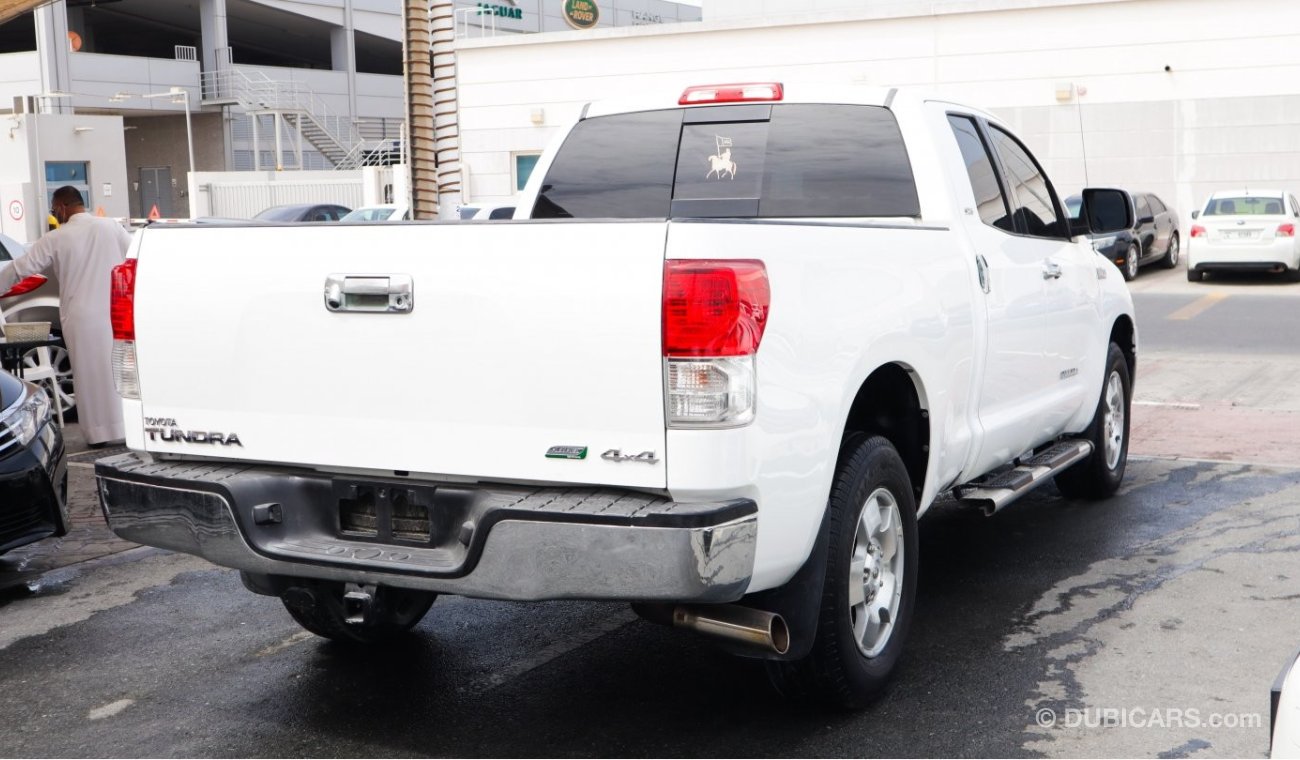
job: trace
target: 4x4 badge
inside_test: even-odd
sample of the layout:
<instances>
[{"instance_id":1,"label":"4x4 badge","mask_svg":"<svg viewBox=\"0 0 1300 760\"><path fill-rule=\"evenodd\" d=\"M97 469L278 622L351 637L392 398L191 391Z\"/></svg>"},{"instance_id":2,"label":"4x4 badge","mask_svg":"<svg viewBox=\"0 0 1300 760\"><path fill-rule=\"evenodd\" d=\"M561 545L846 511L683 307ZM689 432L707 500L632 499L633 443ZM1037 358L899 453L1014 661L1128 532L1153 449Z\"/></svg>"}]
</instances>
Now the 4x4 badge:
<instances>
[{"instance_id":1,"label":"4x4 badge","mask_svg":"<svg viewBox=\"0 0 1300 760\"><path fill-rule=\"evenodd\" d=\"M649 464L654 464L659 461L654 451L644 451L638 454L624 454L618 449L611 449L604 452L601 456L603 460L618 462L641 462Z\"/></svg>"}]
</instances>

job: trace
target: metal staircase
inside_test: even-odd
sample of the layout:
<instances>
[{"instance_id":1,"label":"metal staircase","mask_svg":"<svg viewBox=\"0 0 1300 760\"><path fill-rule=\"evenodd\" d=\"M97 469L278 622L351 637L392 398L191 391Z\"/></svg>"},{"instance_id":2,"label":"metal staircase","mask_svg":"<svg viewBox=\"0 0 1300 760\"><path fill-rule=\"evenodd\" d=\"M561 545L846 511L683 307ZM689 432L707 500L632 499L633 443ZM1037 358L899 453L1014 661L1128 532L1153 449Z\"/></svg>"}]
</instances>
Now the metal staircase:
<instances>
[{"instance_id":1,"label":"metal staircase","mask_svg":"<svg viewBox=\"0 0 1300 760\"><path fill-rule=\"evenodd\" d=\"M287 125L300 131L302 137L331 162L336 169L350 169L382 163L397 143L389 139L368 139L362 135L350 117L333 113L326 103L309 88L298 82L272 80L260 71L230 67L202 73L202 105L236 105L255 118L264 115L278 115Z\"/></svg>"}]
</instances>

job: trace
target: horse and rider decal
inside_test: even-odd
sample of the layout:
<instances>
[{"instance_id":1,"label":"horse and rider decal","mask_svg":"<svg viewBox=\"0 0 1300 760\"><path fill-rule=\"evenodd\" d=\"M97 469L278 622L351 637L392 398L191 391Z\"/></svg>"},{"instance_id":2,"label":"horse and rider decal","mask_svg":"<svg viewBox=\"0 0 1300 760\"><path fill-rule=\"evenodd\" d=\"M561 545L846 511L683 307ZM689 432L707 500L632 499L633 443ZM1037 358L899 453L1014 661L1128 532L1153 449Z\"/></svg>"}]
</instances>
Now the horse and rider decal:
<instances>
[{"instance_id":1,"label":"horse and rider decal","mask_svg":"<svg viewBox=\"0 0 1300 760\"><path fill-rule=\"evenodd\" d=\"M736 175L737 165L731 158L732 154L731 148L733 142L731 138L715 135L717 154L708 156L707 160L712 168L706 175L706 179L712 178L716 173L717 179L723 179L725 174L734 181Z\"/></svg>"}]
</instances>

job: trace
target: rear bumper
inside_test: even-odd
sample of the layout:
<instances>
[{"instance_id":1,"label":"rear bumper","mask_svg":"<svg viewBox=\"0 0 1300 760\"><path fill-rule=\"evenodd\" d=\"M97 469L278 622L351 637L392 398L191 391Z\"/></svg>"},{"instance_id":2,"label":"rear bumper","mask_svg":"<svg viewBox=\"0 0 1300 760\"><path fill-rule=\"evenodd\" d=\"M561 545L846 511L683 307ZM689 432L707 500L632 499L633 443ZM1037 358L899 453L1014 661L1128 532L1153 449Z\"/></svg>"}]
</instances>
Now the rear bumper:
<instances>
[{"instance_id":1,"label":"rear bumper","mask_svg":"<svg viewBox=\"0 0 1300 760\"><path fill-rule=\"evenodd\" d=\"M713 503L677 503L663 497L621 489L494 486L335 477L312 471L188 461L153 461L151 457L131 453L99 461L95 467L101 503L111 529L123 539L204 557L213 563L256 574L313 578L410 588L477 597L518 600L567 599L730 602L743 596L752 575L757 534L757 505L745 499ZM356 504L365 504L364 531L341 527Z\"/></svg>"},{"instance_id":2,"label":"rear bumper","mask_svg":"<svg viewBox=\"0 0 1300 760\"><path fill-rule=\"evenodd\" d=\"M1194 269L1214 269L1244 271L1272 271L1282 267L1293 269L1300 268L1300 255L1293 240L1289 238L1280 238L1265 244L1247 244L1235 245L1231 243L1211 242L1195 242L1188 248L1188 266Z\"/></svg>"}]
</instances>

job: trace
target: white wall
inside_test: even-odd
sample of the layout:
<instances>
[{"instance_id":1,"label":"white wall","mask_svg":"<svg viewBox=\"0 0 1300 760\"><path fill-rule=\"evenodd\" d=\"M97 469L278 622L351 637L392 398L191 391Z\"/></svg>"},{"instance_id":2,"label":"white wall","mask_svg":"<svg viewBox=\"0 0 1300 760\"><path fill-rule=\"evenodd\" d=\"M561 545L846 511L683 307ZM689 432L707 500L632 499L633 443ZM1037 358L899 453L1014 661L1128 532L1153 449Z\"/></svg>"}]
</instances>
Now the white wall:
<instances>
[{"instance_id":1,"label":"white wall","mask_svg":"<svg viewBox=\"0 0 1300 760\"><path fill-rule=\"evenodd\" d=\"M363 204L363 183L361 170L350 171L238 172L198 172L190 175L190 194L193 217L211 216L242 219L247 219L272 206L296 203L336 203L353 209Z\"/></svg>"},{"instance_id":2,"label":"white wall","mask_svg":"<svg viewBox=\"0 0 1300 760\"><path fill-rule=\"evenodd\" d=\"M460 41L459 61L462 155L474 178L476 199L489 202L509 195L509 152L542 148L554 132L589 100L659 92L670 106L686 85L713 82L778 80L923 87L952 98L997 110L1021 125L1032 148L1056 173L1062 186L1083 182L1079 120L1082 113L1092 183L1113 178L1171 196L1186 210L1209 186L1265 180L1300 191L1297 138L1300 128L1300 3L1290 0L1225 3L1220 0L961 0L878 4L857 13L838 11L712 21L725 0L708 0L704 23ZM534 127L528 117L535 108L545 109L545 124ZM1071 93L1058 101L1058 88Z\"/></svg>"},{"instance_id":3,"label":"white wall","mask_svg":"<svg viewBox=\"0 0 1300 760\"><path fill-rule=\"evenodd\" d=\"M7 128L0 132L0 186L26 185L25 211L25 235L13 235L21 240L35 240L44 228L47 210L41 183L44 161L87 162L90 193L86 206L93 213L102 208L106 217L128 217L129 202L122 117L98 115L26 115L2 117Z\"/></svg>"},{"instance_id":4,"label":"white wall","mask_svg":"<svg viewBox=\"0 0 1300 760\"><path fill-rule=\"evenodd\" d=\"M200 64L196 61L190 61L78 52L69 56L72 91L78 95L71 100L75 109L116 107L181 113L184 109L183 103L173 104L170 98L143 99L134 97L117 104L107 99L120 92L138 95L166 92L173 86L184 87L189 91L191 108L198 109L200 100Z\"/></svg>"},{"instance_id":5,"label":"white wall","mask_svg":"<svg viewBox=\"0 0 1300 760\"><path fill-rule=\"evenodd\" d=\"M0 54L0 109L11 109L13 98L41 93L40 61L38 52L33 51L14 53Z\"/></svg>"}]
</instances>

